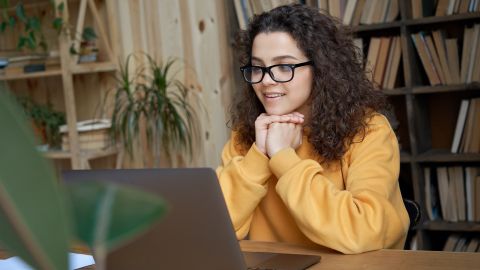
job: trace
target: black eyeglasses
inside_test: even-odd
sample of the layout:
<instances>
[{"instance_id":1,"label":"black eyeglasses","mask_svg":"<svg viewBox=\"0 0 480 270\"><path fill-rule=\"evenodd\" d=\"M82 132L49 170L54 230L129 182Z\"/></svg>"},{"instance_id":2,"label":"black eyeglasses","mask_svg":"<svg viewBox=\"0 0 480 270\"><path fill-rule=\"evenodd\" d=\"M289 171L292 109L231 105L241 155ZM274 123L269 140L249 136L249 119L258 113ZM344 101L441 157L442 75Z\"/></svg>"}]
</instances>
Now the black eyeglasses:
<instances>
[{"instance_id":1,"label":"black eyeglasses","mask_svg":"<svg viewBox=\"0 0 480 270\"><path fill-rule=\"evenodd\" d=\"M279 64L266 67L251 65L247 65L240 68L243 74L245 81L251 84L255 84L261 82L267 72L274 81L281 83L287 82L292 80L294 76L294 72L295 68L308 65L312 65L314 63L311 61L295 64Z\"/></svg>"}]
</instances>

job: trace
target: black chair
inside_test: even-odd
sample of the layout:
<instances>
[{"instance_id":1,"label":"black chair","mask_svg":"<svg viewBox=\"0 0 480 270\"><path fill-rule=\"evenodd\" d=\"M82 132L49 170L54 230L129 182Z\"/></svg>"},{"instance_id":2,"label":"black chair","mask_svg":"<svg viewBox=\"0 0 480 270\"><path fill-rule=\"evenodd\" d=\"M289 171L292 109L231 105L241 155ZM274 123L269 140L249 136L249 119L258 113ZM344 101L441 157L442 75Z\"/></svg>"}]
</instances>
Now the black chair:
<instances>
[{"instance_id":1,"label":"black chair","mask_svg":"<svg viewBox=\"0 0 480 270\"><path fill-rule=\"evenodd\" d=\"M408 199L404 199L404 204L408 213L410 219L410 223L404 248L405 249L411 249L412 247L410 246L413 235L414 236L413 232L413 228L420 222L422 216L420 207L418 203L412 200Z\"/></svg>"},{"instance_id":2,"label":"black chair","mask_svg":"<svg viewBox=\"0 0 480 270\"><path fill-rule=\"evenodd\" d=\"M417 202L414 201L409 199L404 199L404 204L408 213L410 219L410 223L409 230L410 230L418 224L421 218L421 211L420 207Z\"/></svg>"}]
</instances>

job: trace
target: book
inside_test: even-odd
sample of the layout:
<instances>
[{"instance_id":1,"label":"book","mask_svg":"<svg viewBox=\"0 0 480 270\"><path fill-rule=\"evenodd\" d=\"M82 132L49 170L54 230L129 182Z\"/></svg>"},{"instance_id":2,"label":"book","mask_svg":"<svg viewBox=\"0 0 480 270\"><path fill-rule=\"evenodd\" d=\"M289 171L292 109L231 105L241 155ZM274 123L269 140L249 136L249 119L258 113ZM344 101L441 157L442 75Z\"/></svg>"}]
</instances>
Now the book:
<instances>
[{"instance_id":1,"label":"book","mask_svg":"<svg viewBox=\"0 0 480 270\"><path fill-rule=\"evenodd\" d=\"M470 101L466 99L463 99L461 103L457 119L456 127L455 128L454 135L451 148L451 153L458 153L459 151L460 141L462 137L467 117L467 114Z\"/></svg>"},{"instance_id":2,"label":"book","mask_svg":"<svg viewBox=\"0 0 480 270\"><path fill-rule=\"evenodd\" d=\"M347 25L351 25L353 17L357 3L357 0L349 0L346 4L345 10L343 18L343 24Z\"/></svg>"},{"instance_id":3,"label":"book","mask_svg":"<svg viewBox=\"0 0 480 270\"><path fill-rule=\"evenodd\" d=\"M443 251L454 251L457 244L457 243L461 237L460 234L454 233L453 232L447 239L443 248Z\"/></svg>"},{"instance_id":4,"label":"book","mask_svg":"<svg viewBox=\"0 0 480 270\"><path fill-rule=\"evenodd\" d=\"M429 81L431 85L437 85L441 83L433 65L433 60L431 60L431 56L429 54L426 44L423 37L422 36L423 34L424 33L420 32L415 34L411 34L412 39L420 59L422 63L424 69L427 75Z\"/></svg>"},{"instance_id":5,"label":"book","mask_svg":"<svg viewBox=\"0 0 480 270\"><path fill-rule=\"evenodd\" d=\"M92 119L90 120L81 121L77 123L78 138L79 148L82 150L89 150L102 149L111 146L113 143L108 132L111 125L110 119ZM66 151L70 151L70 139L68 135L68 130L66 125L60 126L60 132L62 135L62 149Z\"/></svg>"},{"instance_id":6,"label":"book","mask_svg":"<svg viewBox=\"0 0 480 270\"><path fill-rule=\"evenodd\" d=\"M467 119L469 129L465 132L468 132L464 150L463 152L468 153L480 153L480 131L479 127L480 119L480 98L474 98L470 100L469 112Z\"/></svg>"},{"instance_id":7,"label":"book","mask_svg":"<svg viewBox=\"0 0 480 270\"><path fill-rule=\"evenodd\" d=\"M397 0L391 0L389 5L388 8L384 22L392 22L398 17L400 12L399 9L399 4Z\"/></svg>"},{"instance_id":8,"label":"book","mask_svg":"<svg viewBox=\"0 0 480 270\"><path fill-rule=\"evenodd\" d=\"M446 218L444 217L445 220L453 222L458 222L458 204L456 179L455 168L453 167L447 167L448 177L448 185L447 206L447 216Z\"/></svg>"},{"instance_id":9,"label":"book","mask_svg":"<svg viewBox=\"0 0 480 270\"><path fill-rule=\"evenodd\" d=\"M353 15L351 23L352 26L357 26L360 24L360 20L363 12L366 0L358 0Z\"/></svg>"},{"instance_id":10,"label":"book","mask_svg":"<svg viewBox=\"0 0 480 270\"><path fill-rule=\"evenodd\" d=\"M469 102L469 106L466 119L466 123L465 125L459 152L463 153L467 153L472 151L472 149L473 141L476 140L474 133L477 133L476 137L477 136L478 136L478 123L477 125L475 121L476 115L477 99L470 99Z\"/></svg>"},{"instance_id":11,"label":"book","mask_svg":"<svg viewBox=\"0 0 480 270\"><path fill-rule=\"evenodd\" d=\"M373 79L374 83L381 87L384 77L389 54L390 46L392 38L393 37L381 37L380 46L375 66L373 73Z\"/></svg>"},{"instance_id":12,"label":"book","mask_svg":"<svg viewBox=\"0 0 480 270\"><path fill-rule=\"evenodd\" d=\"M474 183L475 189L475 194L476 194L474 199L475 203L474 210L475 208L475 222L480 222L480 183L480 175L477 175L475 178L475 185Z\"/></svg>"},{"instance_id":13,"label":"book","mask_svg":"<svg viewBox=\"0 0 480 270\"><path fill-rule=\"evenodd\" d=\"M432 37L429 35L424 35L425 41L427 46L427 50L433 63L434 69L438 76L441 84L446 84L446 81L444 73L443 74L442 69L437 51L435 48Z\"/></svg>"},{"instance_id":14,"label":"book","mask_svg":"<svg viewBox=\"0 0 480 270\"><path fill-rule=\"evenodd\" d=\"M244 13L244 9L242 6L241 0L234 0L234 4L235 10L237 17L238 22L240 29L245 30L247 27L247 23L248 19L245 12Z\"/></svg>"},{"instance_id":15,"label":"book","mask_svg":"<svg viewBox=\"0 0 480 270\"><path fill-rule=\"evenodd\" d=\"M455 194L457 210L456 212L457 212L458 221L465 221L466 219L466 202L465 198L466 194L465 189L465 182L464 178L463 169L461 166L453 166L455 167L451 167L453 171L453 174L454 178L452 179L453 183L455 186L455 190L456 194Z\"/></svg>"},{"instance_id":16,"label":"book","mask_svg":"<svg viewBox=\"0 0 480 270\"><path fill-rule=\"evenodd\" d=\"M457 39L455 38L447 38L446 41L447 58L448 60L447 61L449 68L451 79L453 84L457 84L461 83L460 76L460 69L458 51Z\"/></svg>"},{"instance_id":17,"label":"book","mask_svg":"<svg viewBox=\"0 0 480 270\"><path fill-rule=\"evenodd\" d=\"M470 222L474 222L475 220L475 200L476 196L480 196L480 193L479 195L475 195L475 189L476 191L475 182L475 178L478 174L478 168L474 167L466 167L465 170L465 178L466 206L467 212L466 210L467 217L466 215L466 220Z\"/></svg>"},{"instance_id":18,"label":"book","mask_svg":"<svg viewBox=\"0 0 480 270\"><path fill-rule=\"evenodd\" d=\"M436 9L435 16L443 16L447 15L447 11L449 4L449 0L438 0L437 6Z\"/></svg>"},{"instance_id":19,"label":"book","mask_svg":"<svg viewBox=\"0 0 480 270\"><path fill-rule=\"evenodd\" d=\"M477 238L472 238L468 244L465 250L465 252L476 252L479 247L479 239Z\"/></svg>"},{"instance_id":20,"label":"book","mask_svg":"<svg viewBox=\"0 0 480 270\"><path fill-rule=\"evenodd\" d=\"M469 60L467 72L467 77L465 82L468 83L472 82L474 68L477 57L477 47L479 46L480 32L480 24L475 24L473 28L472 37L472 43L470 52L469 56Z\"/></svg>"},{"instance_id":21,"label":"book","mask_svg":"<svg viewBox=\"0 0 480 270\"><path fill-rule=\"evenodd\" d=\"M422 0L411 0L412 14L412 18L414 19L418 19L423 17L423 13Z\"/></svg>"},{"instance_id":22,"label":"book","mask_svg":"<svg viewBox=\"0 0 480 270\"><path fill-rule=\"evenodd\" d=\"M473 28L465 27L464 32L463 45L461 61L461 65L460 74L461 82L467 82L468 71L470 59L470 55L472 47L473 39Z\"/></svg>"},{"instance_id":23,"label":"book","mask_svg":"<svg viewBox=\"0 0 480 270\"><path fill-rule=\"evenodd\" d=\"M448 175L447 168L445 167L437 167L437 180L440 199L441 210L442 216L444 220L448 220L447 214L448 195L449 191Z\"/></svg>"},{"instance_id":24,"label":"book","mask_svg":"<svg viewBox=\"0 0 480 270\"><path fill-rule=\"evenodd\" d=\"M377 37L371 37L367 55L367 60L365 65L365 69L367 72L367 76L369 80L373 81L373 78L375 69L375 65L376 65L380 47L381 42L381 38Z\"/></svg>"},{"instance_id":25,"label":"book","mask_svg":"<svg viewBox=\"0 0 480 270\"><path fill-rule=\"evenodd\" d=\"M445 43L444 32L440 30L432 31L432 35L436 51L439 58L442 73L446 84L452 84L453 82L452 77L451 79L451 74L448 63L446 47Z\"/></svg>"}]
</instances>

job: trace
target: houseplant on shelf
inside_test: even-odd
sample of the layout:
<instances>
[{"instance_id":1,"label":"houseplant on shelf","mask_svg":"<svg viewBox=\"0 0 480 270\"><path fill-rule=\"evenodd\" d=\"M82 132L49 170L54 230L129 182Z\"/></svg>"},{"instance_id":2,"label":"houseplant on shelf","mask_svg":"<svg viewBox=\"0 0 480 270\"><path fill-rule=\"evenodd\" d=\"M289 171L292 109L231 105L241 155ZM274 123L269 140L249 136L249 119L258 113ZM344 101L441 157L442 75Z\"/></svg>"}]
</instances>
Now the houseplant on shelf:
<instances>
[{"instance_id":1,"label":"houseplant on shelf","mask_svg":"<svg viewBox=\"0 0 480 270\"><path fill-rule=\"evenodd\" d=\"M65 124L66 122L64 113L59 111L54 110L52 105L49 101L47 104L39 104L34 101L28 97L19 97L18 99L28 117L32 120L34 126L39 132L41 142L47 144L48 148L59 148L61 143L61 137L59 129L60 126Z\"/></svg>"},{"instance_id":2,"label":"houseplant on shelf","mask_svg":"<svg viewBox=\"0 0 480 270\"><path fill-rule=\"evenodd\" d=\"M26 262L37 269L48 270L67 269L68 262L67 256L73 240L80 241L88 245L93 252L96 263L95 269L104 270L107 252L111 250L146 230L163 215L165 207L161 199L148 193L112 184L78 183L74 185L64 186L56 179L51 167L35 148L33 135L27 121L16 102L4 89L0 89L0 121L2 128L0 135L0 193L0 249L10 254L19 256ZM100 213L103 218L96 218Z\"/></svg>"},{"instance_id":3,"label":"houseplant on shelf","mask_svg":"<svg viewBox=\"0 0 480 270\"><path fill-rule=\"evenodd\" d=\"M161 153L165 154L166 160L174 163L176 158L173 154L187 154L191 159L194 155L193 146L194 140L199 139L199 123L198 118L199 112L191 105L189 91L185 85L177 79L171 70L175 60L169 60L164 64L157 62L147 54L143 53L138 55L129 54L125 62L120 68L120 75L117 79L117 86L114 90L114 103L111 132L114 138L121 141L129 154L132 155L134 143L140 140L140 132L143 122L146 132L146 142L154 156L154 166L159 166ZM130 68L131 61L134 56L146 56L147 65L135 68L132 75Z\"/></svg>"}]
</instances>

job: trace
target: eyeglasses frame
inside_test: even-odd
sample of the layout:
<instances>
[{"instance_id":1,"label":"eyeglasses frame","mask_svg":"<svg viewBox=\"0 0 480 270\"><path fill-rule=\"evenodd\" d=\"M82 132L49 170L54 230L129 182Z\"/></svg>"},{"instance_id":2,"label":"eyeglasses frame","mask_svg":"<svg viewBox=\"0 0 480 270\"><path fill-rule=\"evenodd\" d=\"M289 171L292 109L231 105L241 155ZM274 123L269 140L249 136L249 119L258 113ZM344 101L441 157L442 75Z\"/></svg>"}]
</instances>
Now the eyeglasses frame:
<instances>
[{"instance_id":1,"label":"eyeglasses frame","mask_svg":"<svg viewBox=\"0 0 480 270\"><path fill-rule=\"evenodd\" d=\"M266 67L259 66L255 65L246 65L242 67L240 67L244 80L248 83L252 84L256 84L262 82L265 75L268 71L268 73L272 79L274 81L278 83L285 83L290 81L293 80L295 71L296 68L299 67L313 64L313 61L310 60L305 62L294 64L277 64ZM275 79L271 71L272 67L273 68L278 66L287 66L291 68L292 70L292 75L290 79L286 81L279 81ZM257 82L251 82L246 79L244 70L247 68L251 68L253 67L258 68L262 70L262 75L261 79Z\"/></svg>"}]
</instances>

